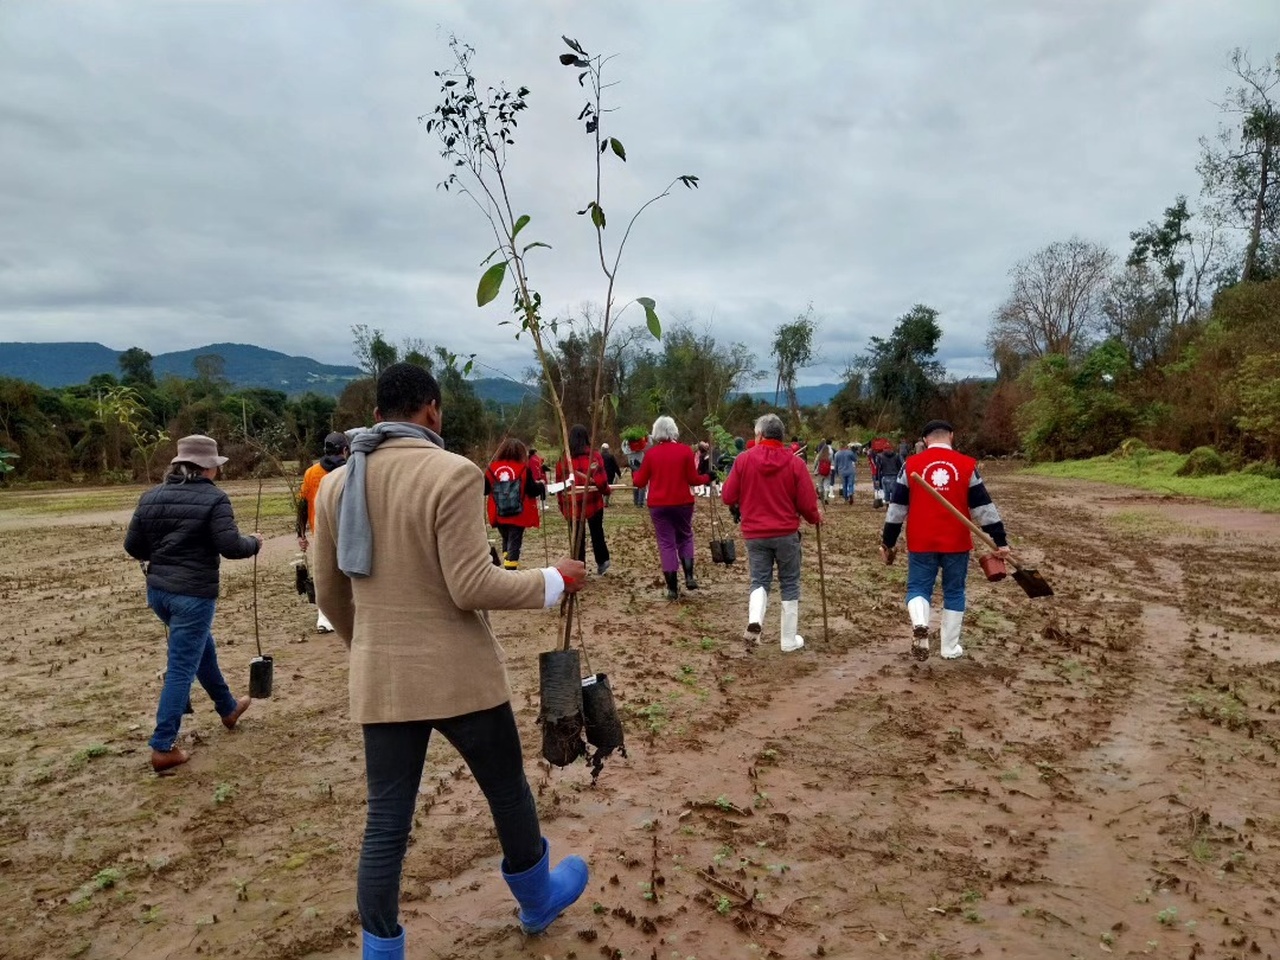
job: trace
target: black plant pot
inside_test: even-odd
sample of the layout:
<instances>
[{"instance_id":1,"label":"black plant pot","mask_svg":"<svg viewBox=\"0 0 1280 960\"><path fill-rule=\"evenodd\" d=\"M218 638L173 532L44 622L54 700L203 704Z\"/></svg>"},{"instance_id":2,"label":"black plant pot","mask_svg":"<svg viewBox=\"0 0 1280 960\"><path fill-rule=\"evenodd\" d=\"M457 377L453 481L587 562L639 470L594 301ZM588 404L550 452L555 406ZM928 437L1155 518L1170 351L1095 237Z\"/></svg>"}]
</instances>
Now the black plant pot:
<instances>
[{"instance_id":1,"label":"black plant pot","mask_svg":"<svg viewBox=\"0 0 1280 960\"><path fill-rule=\"evenodd\" d=\"M271 697L273 686L273 658L268 655L252 658L250 665L249 696L254 699L265 699Z\"/></svg>"},{"instance_id":2,"label":"black plant pot","mask_svg":"<svg viewBox=\"0 0 1280 960\"><path fill-rule=\"evenodd\" d=\"M710 547L712 562L714 564L720 564L724 563L723 545L723 541L713 538L710 542Z\"/></svg>"},{"instance_id":3,"label":"black plant pot","mask_svg":"<svg viewBox=\"0 0 1280 960\"><path fill-rule=\"evenodd\" d=\"M598 755L606 756L616 749L621 749L625 757L624 733L607 675L601 673L582 679L583 711L587 741L596 748Z\"/></svg>"},{"instance_id":4,"label":"black plant pot","mask_svg":"<svg viewBox=\"0 0 1280 960\"><path fill-rule=\"evenodd\" d=\"M583 699L578 651L572 650L557 650L540 653L539 658L540 680L540 707L539 720L542 731L542 754L547 761L557 766L567 766L585 753L586 745L583 739Z\"/></svg>"},{"instance_id":5,"label":"black plant pot","mask_svg":"<svg viewBox=\"0 0 1280 960\"><path fill-rule=\"evenodd\" d=\"M726 566L733 564L736 560L736 545L734 539L726 539L722 541L722 550L723 562Z\"/></svg>"}]
</instances>

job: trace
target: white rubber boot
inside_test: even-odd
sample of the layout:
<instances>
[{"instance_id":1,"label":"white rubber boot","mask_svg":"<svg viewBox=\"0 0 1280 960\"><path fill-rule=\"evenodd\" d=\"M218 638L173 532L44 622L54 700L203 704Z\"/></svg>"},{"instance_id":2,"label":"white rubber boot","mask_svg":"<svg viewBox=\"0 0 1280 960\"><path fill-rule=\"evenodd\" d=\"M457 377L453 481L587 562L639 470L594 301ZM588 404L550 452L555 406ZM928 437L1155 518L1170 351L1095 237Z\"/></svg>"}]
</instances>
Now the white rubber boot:
<instances>
[{"instance_id":1,"label":"white rubber boot","mask_svg":"<svg viewBox=\"0 0 1280 960\"><path fill-rule=\"evenodd\" d=\"M793 652L804 647L804 639L797 634L798 622L798 600L782 600L781 605L781 649L785 652Z\"/></svg>"},{"instance_id":2,"label":"white rubber boot","mask_svg":"<svg viewBox=\"0 0 1280 960\"><path fill-rule=\"evenodd\" d=\"M318 610L317 615L317 620L316 629L318 633L325 634L335 632L332 624L324 614Z\"/></svg>"},{"instance_id":3,"label":"white rubber boot","mask_svg":"<svg viewBox=\"0 0 1280 960\"><path fill-rule=\"evenodd\" d=\"M749 615L747 628L744 632L744 639L753 644L758 642L761 635L763 622L768 603L768 593L765 587L757 587L751 591L749 599Z\"/></svg>"},{"instance_id":4,"label":"white rubber boot","mask_svg":"<svg viewBox=\"0 0 1280 960\"><path fill-rule=\"evenodd\" d=\"M964 616L964 611L949 610L944 608L941 615L940 639L941 655L944 659L956 659L961 657L964 651L960 644L961 629Z\"/></svg>"},{"instance_id":5,"label":"white rubber boot","mask_svg":"<svg viewBox=\"0 0 1280 960\"><path fill-rule=\"evenodd\" d=\"M927 660L929 653L928 631L931 613L929 601L923 597L913 597L906 602L913 629L912 653L916 659L922 661Z\"/></svg>"}]
</instances>

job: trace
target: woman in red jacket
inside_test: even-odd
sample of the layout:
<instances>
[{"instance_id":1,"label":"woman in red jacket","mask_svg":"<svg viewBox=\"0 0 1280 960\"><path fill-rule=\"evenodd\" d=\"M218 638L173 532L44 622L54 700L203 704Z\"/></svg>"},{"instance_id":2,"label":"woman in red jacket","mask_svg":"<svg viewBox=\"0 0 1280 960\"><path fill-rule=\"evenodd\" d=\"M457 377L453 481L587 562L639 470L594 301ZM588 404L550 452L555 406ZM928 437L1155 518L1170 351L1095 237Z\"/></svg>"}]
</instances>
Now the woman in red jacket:
<instances>
[{"instance_id":1,"label":"woman in red jacket","mask_svg":"<svg viewBox=\"0 0 1280 960\"><path fill-rule=\"evenodd\" d=\"M517 439L507 438L499 448L485 473L485 487L488 522L498 530L502 539L504 568L518 570L524 530L540 526L539 500L545 493L545 486L530 462L525 445Z\"/></svg>"},{"instance_id":2,"label":"woman in red jacket","mask_svg":"<svg viewBox=\"0 0 1280 960\"><path fill-rule=\"evenodd\" d=\"M699 473L696 461L689 448L678 442L678 429L673 418L663 415L654 422L651 433L653 443L638 471L633 474L633 485L648 488L647 502L654 525L669 600L679 599L678 571L683 566L686 590L699 589L693 573L694 549L692 527L695 500L690 486L708 486L713 482L709 473Z\"/></svg>"},{"instance_id":3,"label":"woman in red jacket","mask_svg":"<svg viewBox=\"0 0 1280 960\"><path fill-rule=\"evenodd\" d=\"M592 451L589 433L584 425L576 424L569 431L569 442L574 484L573 492L563 492L558 495L559 508L569 523L572 535L575 516L585 516L599 576L605 574L610 565L610 556L603 530L604 496L610 492L604 465L598 454ZM556 464L555 481L564 481L569 475L569 468L563 457ZM585 539L576 545L575 558L581 560L585 557Z\"/></svg>"}]
</instances>

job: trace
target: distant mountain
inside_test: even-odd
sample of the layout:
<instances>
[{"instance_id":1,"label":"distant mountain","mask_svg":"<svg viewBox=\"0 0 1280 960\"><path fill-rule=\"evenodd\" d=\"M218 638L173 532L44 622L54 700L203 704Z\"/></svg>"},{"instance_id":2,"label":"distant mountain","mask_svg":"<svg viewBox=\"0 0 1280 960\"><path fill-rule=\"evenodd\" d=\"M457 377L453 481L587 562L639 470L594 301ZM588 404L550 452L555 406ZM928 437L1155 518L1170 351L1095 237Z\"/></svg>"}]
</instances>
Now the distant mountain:
<instances>
[{"instance_id":1,"label":"distant mountain","mask_svg":"<svg viewBox=\"0 0 1280 960\"><path fill-rule=\"evenodd\" d=\"M829 403L832 398L842 389L843 384L825 383L798 387L796 391L798 402L801 406L809 406ZM756 400L762 400L772 403L775 397L775 393L772 389L763 391L752 391L747 394ZM785 406L786 402L786 392L780 389L777 394L778 404Z\"/></svg>"},{"instance_id":2,"label":"distant mountain","mask_svg":"<svg viewBox=\"0 0 1280 960\"><path fill-rule=\"evenodd\" d=\"M194 363L197 356L213 354L221 356L224 362L223 375L233 388L267 388L297 396L308 391L331 396L338 396L349 382L362 376L362 371L354 366L324 364L307 357L293 356L247 344L217 343L193 349L155 355L151 364L157 379L170 375L189 379L196 375ZM0 377L14 377L51 388L83 384L96 375L106 373L119 376L119 353L99 343L44 343L0 342ZM505 379L483 378L471 381L481 400L492 400L503 405L520 403L526 396L537 397L537 391Z\"/></svg>"}]
</instances>

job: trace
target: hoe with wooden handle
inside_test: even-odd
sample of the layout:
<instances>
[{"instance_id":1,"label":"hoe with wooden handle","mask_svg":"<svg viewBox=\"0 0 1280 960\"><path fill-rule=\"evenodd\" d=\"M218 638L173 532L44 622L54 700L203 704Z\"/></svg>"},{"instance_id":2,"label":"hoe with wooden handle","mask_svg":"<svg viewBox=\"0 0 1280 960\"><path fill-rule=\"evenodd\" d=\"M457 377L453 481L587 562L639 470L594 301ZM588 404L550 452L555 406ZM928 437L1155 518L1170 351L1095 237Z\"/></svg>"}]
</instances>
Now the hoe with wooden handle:
<instances>
[{"instance_id":1,"label":"hoe with wooden handle","mask_svg":"<svg viewBox=\"0 0 1280 960\"><path fill-rule=\"evenodd\" d=\"M1014 578L1030 599L1055 595L1053 589L1036 569L1018 566L1010 557L1008 561L1013 570ZM966 516L918 474L913 472L910 476L914 480L959 520L985 545L994 552L999 549L981 528Z\"/></svg>"}]
</instances>

